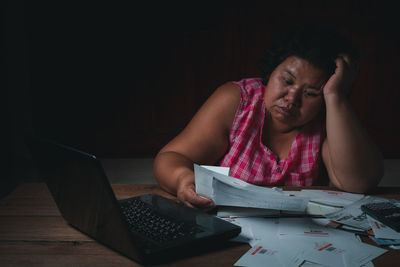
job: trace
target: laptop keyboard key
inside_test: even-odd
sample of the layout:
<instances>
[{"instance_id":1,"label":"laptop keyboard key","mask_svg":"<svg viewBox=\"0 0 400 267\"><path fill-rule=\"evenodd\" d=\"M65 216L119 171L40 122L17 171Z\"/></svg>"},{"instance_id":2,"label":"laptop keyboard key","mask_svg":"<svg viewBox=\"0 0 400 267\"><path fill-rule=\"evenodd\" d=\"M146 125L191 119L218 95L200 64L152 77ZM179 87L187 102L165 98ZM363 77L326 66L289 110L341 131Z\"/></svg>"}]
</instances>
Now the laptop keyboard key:
<instances>
[{"instance_id":1,"label":"laptop keyboard key","mask_svg":"<svg viewBox=\"0 0 400 267\"><path fill-rule=\"evenodd\" d=\"M201 228L196 225L174 219L157 213L148 207L147 204L139 199L133 198L120 203L122 213L126 220L130 229L134 233L139 233L158 243L163 243L167 241L194 235L203 231Z\"/></svg>"}]
</instances>

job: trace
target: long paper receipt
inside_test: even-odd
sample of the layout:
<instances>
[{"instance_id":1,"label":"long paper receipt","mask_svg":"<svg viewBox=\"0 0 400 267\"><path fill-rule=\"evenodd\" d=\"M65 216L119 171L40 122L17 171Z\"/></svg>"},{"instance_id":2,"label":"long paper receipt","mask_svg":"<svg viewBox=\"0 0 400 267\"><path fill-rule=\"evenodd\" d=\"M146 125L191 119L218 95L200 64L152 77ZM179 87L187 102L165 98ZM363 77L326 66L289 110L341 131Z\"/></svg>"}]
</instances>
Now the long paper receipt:
<instances>
[{"instance_id":1,"label":"long paper receipt","mask_svg":"<svg viewBox=\"0 0 400 267\"><path fill-rule=\"evenodd\" d=\"M220 173L196 164L194 164L195 177L196 193L201 196L212 199L216 205L259 208L270 209L293 211L303 211L306 209L309 199L305 197L298 197L286 195L279 190L253 185L236 178L226 175Z\"/></svg>"}]
</instances>

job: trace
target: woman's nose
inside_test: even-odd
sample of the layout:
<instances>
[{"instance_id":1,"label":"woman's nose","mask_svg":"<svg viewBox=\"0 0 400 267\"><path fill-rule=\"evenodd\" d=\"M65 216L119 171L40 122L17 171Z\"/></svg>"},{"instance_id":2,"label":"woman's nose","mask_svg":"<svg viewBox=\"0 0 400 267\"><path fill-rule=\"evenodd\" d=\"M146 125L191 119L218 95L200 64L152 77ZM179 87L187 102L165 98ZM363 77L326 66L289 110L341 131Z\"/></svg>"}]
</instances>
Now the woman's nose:
<instances>
[{"instance_id":1,"label":"woman's nose","mask_svg":"<svg viewBox=\"0 0 400 267\"><path fill-rule=\"evenodd\" d=\"M301 103L301 90L297 88L289 88L285 96L285 100L290 104L294 105L295 106L299 106Z\"/></svg>"}]
</instances>

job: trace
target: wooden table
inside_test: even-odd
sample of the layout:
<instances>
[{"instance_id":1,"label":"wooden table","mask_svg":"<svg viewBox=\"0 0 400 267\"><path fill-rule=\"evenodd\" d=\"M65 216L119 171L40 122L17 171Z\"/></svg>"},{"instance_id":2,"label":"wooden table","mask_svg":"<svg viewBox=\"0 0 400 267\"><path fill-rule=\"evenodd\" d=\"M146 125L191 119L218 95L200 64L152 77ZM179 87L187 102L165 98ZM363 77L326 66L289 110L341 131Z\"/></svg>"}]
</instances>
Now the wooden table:
<instances>
[{"instance_id":1,"label":"wooden table","mask_svg":"<svg viewBox=\"0 0 400 267\"><path fill-rule=\"evenodd\" d=\"M0 266L136 266L140 265L110 249L102 245L71 227L66 222L61 216L45 184L41 183L21 184L16 190L4 198L0 200ZM237 244L226 249L175 261L163 266L231 266L251 247L246 244ZM156 193L172 199L172 196L163 191L156 185L137 185L120 184L112 186L117 198L121 199L148 193ZM388 252L373 261L376 266L394 266L400 262L400 251L389 249ZM400 188L379 188L375 195L390 198L400 199ZM312 187L317 189L333 189L326 187ZM363 241L375 245L368 238ZM293 188L284 188L288 190L293 190Z\"/></svg>"}]
</instances>

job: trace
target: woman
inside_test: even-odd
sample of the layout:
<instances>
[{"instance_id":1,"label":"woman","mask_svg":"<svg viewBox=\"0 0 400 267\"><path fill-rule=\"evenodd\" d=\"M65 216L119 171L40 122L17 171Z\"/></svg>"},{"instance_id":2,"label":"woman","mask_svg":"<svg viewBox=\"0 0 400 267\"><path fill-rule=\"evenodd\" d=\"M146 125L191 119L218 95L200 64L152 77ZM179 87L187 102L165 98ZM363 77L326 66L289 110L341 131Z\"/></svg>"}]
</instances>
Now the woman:
<instances>
[{"instance_id":1,"label":"woman","mask_svg":"<svg viewBox=\"0 0 400 267\"><path fill-rule=\"evenodd\" d=\"M177 196L180 201L191 207L207 210L214 206L212 200L198 196L195 192L193 164L217 165L230 167L230 175L250 183L261 185L284 185L307 186L325 183L322 174L325 169L331 183L338 188L349 192L364 193L376 186L383 175L383 161L379 151L370 139L358 120L349 104L348 97L358 69L357 60L357 53L352 43L335 32L324 29L310 28L305 27L295 31L287 38L281 40L270 50L263 62L263 71L262 78L244 79L238 82L229 82L218 88L199 110L184 130L161 150L155 159L154 168L155 177L162 188Z\"/></svg>"}]
</instances>

